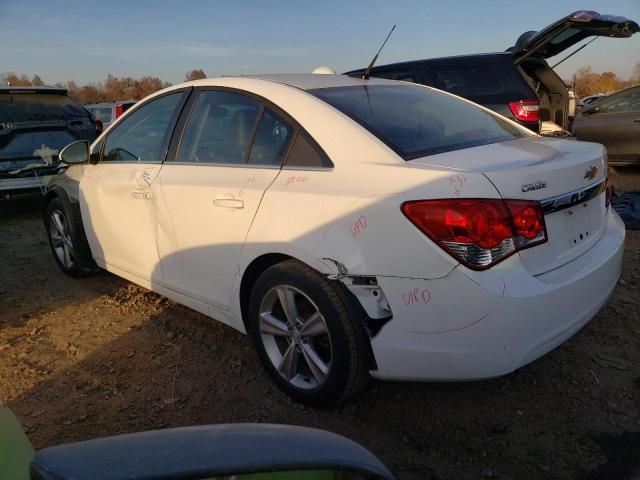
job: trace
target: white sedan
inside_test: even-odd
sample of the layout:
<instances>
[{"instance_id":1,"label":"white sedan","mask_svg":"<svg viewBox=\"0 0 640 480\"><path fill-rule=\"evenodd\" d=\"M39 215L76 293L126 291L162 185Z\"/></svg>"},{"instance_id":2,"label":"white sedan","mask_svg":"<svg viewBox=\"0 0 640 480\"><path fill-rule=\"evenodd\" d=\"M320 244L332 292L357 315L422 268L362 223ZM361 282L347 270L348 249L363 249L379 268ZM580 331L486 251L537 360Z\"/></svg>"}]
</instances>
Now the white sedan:
<instances>
[{"instance_id":1,"label":"white sedan","mask_svg":"<svg viewBox=\"0 0 640 480\"><path fill-rule=\"evenodd\" d=\"M356 393L370 376L385 379L434 380L480 379L502 375L529 363L567 340L591 319L606 302L620 275L625 228L609 204L606 154L602 145L541 137L486 109L430 87L378 79L365 80L337 75L278 75L200 80L169 87L136 104L90 146L85 141L72 144L61 154L65 164L75 164L48 186L45 222L55 260L66 273L77 277L103 268L251 335L262 363L276 383L294 399L315 406L330 406Z\"/></svg>"}]
</instances>

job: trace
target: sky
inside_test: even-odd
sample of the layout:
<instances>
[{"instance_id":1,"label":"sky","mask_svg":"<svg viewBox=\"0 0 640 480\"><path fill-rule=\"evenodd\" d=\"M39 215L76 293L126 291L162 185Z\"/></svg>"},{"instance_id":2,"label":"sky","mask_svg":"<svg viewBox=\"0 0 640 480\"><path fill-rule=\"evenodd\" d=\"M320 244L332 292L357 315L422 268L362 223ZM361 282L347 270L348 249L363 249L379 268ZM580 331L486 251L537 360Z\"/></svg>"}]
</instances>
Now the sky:
<instances>
[{"instance_id":1,"label":"sky","mask_svg":"<svg viewBox=\"0 0 640 480\"><path fill-rule=\"evenodd\" d=\"M529 30L538 30L573 11L585 9L627 17L640 22L640 0L538 0L534 2L515 0L400 0L336 1L276 0L190 1L142 0L60 1L0 0L0 73L37 74L48 84L69 80L82 84L104 80L108 74L136 77L151 75L172 83L182 81L187 71L200 67L209 76L261 73L310 72L318 65L328 65L340 72L368 65L393 23L398 25L378 60L379 64L415 59L462 54L502 51L513 45L520 34ZM623 78L630 76L634 65L640 61L640 33L629 39L601 38L557 68L562 77L568 79L582 65L591 65L595 72L611 71Z\"/></svg>"}]
</instances>

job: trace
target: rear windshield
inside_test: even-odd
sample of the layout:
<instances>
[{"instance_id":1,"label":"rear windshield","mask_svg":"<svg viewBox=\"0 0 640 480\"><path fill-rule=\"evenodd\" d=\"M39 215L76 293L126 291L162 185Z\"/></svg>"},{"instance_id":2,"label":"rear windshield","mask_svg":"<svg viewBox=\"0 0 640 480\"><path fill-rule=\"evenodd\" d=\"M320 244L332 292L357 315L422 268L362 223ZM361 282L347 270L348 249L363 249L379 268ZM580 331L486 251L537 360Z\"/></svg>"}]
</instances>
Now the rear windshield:
<instances>
[{"instance_id":1,"label":"rear windshield","mask_svg":"<svg viewBox=\"0 0 640 480\"><path fill-rule=\"evenodd\" d=\"M69 97L62 95L13 93L11 94L0 94L0 121L18 122L52 120L67 120L74 117L87 117L88 113L76 104Z\"/></svg>"},{"instance_id":2,"label":"rear windshield","mask_svg":"<svg viewBox=\"0 0 640 480\"><path fill-rule=\"evenodd\" d=\"M403 85L380 85L337 87L309 90L313 94L347 115L370 131L397 153L406 160L456 150L521 138L529 134L498 116L487 112L476 106L460 99L433 89L407 84Z\"/></svg>"}]
</instances>

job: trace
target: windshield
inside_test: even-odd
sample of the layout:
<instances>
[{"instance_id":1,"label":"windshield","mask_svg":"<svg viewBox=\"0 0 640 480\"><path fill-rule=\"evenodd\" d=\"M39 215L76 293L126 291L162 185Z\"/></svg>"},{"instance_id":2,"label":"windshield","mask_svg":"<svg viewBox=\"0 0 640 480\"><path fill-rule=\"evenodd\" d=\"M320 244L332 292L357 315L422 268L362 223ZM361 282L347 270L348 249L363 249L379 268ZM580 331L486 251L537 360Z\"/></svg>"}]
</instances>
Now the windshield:
<instances>
[{"instance_id":1,"label":"windshield","mask_svg":"<svg viewBox=\"0 0 640 480\"><path fill-rule=\"evenodd\" d=\"M397 153L406 160L456 150L521 138L531 134L496 115L488 112L466 101L433 89L406 84L381 85L338 87L310 90L310 93L323 100L347 115L370 131Z\"/></svg>"},{"instance_id":2,"label":"windshield","mask_svg":"<svg viewBox=\"0 0 640 480\"><path fill-rule=\"evenodd\" d=\"M8 121L13 123L18 122L38 121L67 120L74 117L87 117L88 113L72 102L70 98L63 95L39 94L30 94L18 93L16 94L4 94L0 95L0 122Z\"/></svg>"}]
</instances>

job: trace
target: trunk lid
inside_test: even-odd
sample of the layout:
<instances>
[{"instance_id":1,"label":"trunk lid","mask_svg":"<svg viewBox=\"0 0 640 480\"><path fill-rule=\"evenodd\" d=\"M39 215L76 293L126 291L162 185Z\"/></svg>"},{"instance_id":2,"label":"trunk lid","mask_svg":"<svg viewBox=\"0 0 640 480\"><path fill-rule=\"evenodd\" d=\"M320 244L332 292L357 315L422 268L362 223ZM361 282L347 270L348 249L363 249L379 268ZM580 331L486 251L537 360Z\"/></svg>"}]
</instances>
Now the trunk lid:
<instances>
[{"instance_id":1,"label":"trunk lid","mask_svg":"<svg viewBox=\"0 0 640 480\"><path fill-rule=\"evenodd\" d=\"M639 24L625 17L600 14L598 12L582 10L574 12L537 32L526 32L518 38L515 46L509 49L514 55L516 65L529 56L533 56L546 59L554 56L569 48L587 37L596 36L627 38L640 30Z\"/></svg>"},{"instance_id":2,"label":"trunk lid","mask_svg":"<svg viewBox=\"0 0 640 480\"><path fill-rule=\"evenodd\" d=\"M414 163L480 173L490 180L504 199L539 200L543 206L548 239L546 243L520 251L520 256L526 268L534 275L543 273L573 260L591 247L603 232L606 212L604 186L607 168L605 150L601 145L592 143L536 137L521 139L420 158L409 162ZM457 194L464 198L464 185Z\"/></svg>"}]
</instances>

